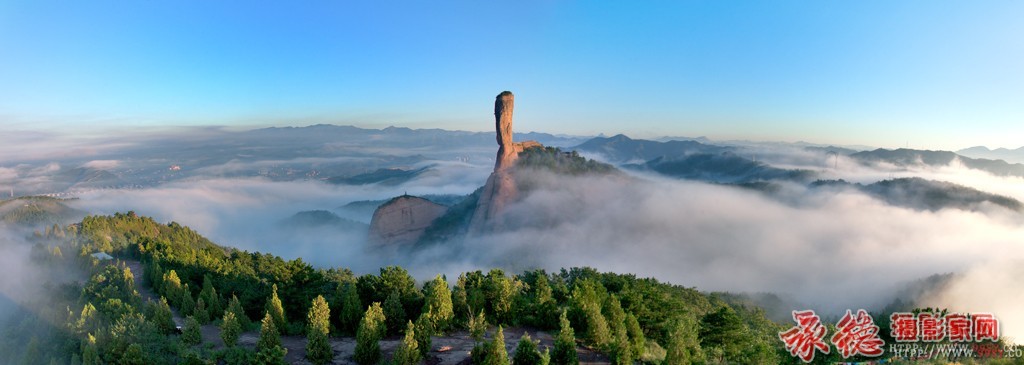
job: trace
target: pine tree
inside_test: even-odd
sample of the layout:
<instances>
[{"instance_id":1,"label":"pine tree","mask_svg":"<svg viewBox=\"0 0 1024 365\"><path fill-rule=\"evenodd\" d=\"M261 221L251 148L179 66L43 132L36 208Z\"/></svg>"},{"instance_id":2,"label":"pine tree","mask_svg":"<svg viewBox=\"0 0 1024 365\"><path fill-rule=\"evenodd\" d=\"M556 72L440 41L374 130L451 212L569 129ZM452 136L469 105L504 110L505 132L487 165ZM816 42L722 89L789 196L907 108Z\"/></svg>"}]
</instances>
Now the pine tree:
<instances>
[{"instance_id":1,"label":"pine tree","mask_svg":"<svg viewBox=\"0 0 1024 365\"><path fill-rule=\"evenodd\" d=\"M210 314L207 308L205 300L201 296L196 303L196 307L192 314L200 324L208 324L210 321Z\"/></svg>"},{"instance_id":2,"label":"pine tree","mask_svg":"<svg viewBox=\"0 0 1024 365\"><path fill-rule=\"evenodd\" d=\"M145 266L143 273L143 282L155 291L162 294L163 282L163 272L158 260L154 259L150 264Z\"/></svg>"},{"instance_id":3,"label":"pine tree","mask_svg":"<svg viewBox=\"0 0 1024 365\"><path fill-rule=\"evenodd\" d=\"M613 326L613 339L608 346L609 348L608 354L613 365L632 365L634 360L632 343L629 340L626 328L623 323L618 323Z\"/></svg>"},{"instance_id":4,"label":"pine tree","mask_svg":"<svg viewBox=\"0 0 1024 365\"><path fill-rule=\"evenodd\" d=\"M611 360L614 365L632 365L634 357L633 354L633 345L629 340L626 325L626 317L619 300L615 295L610 295L606 301L605 312L607 315L607 321L611 324L609 329L611 337L606 346L607 352Z\"/></svg>"},{"instance_id":5,"label":"pine tree","mask_svg":"<svg viewBox=\"0 0 1024 365\"><path fill-rule=\"evenodd\" d=\"M341 305L340 316L341 330L346 333L354 333L359 325L359 322L363 313L362 305L357 290L356 285L352 283L344 284L341 295Z\"/></svg>"},{"instance_id":6,"label":"pine tree","mask_svg":"<svg viewBox=\"0 0 1024 365\"><path fill-rule=\"evenodd\" d=\"M38 364L42 362L42 354L40 350L39 340L36 336L32 336L29 341L22 350L23 350L21 364L26 365L34 365Z\"/></svg>"},{"instance_id":7,"label":"pine tree","mask_svg":"<svg viewBox=\"0 0 1024 365\"><path fill-rule=\"evenodd\" d=\"M287 331L287 323L282 304L277 293L277 285L273 283L271 296L266 304L266 311L269 312L278 331Z\"/></svg>"},{"instance_id":8,"label":"pine tree","mask_svg":"<svg viewBox=\"0 0 1024 365\"><path fill-rule=\"evenodd\" d=\"M604 312L607 322L613 326L625 323L625 313L621 306L621 303L616 295L609 295L606 301L604 308L605 312Z\"/></svg>"},{"instance_id":9,"label":"pine tree","mask_svg":"<svg viewBox=\"0 0 1024 365\"><path fill-rule=\"evenodd\" d=\"M452 295L447 283L441 275L437 275L434 279L427 283L424 288L426 300L425 305L429 310L430 316L433 321L433 329L442 333L448 330L454 317L453 308Z\"/></svg>"},{"instance_id":10,"label":"pine tree","mask_svg":"<svg viewBox=\"0 0 1024 365\"><path fill-rule=\"evenodd\" d=\"M574 332L570 324L565 311L563 311L560 317L560 331L555 341L554 348L550 358L551 365L576 365L579 363L576 348Z\"/></svg>"},{"instance_id":11,"label":"pine tree","mask_svg":"<svg viewBox=\"0 0 1024 365\"><path fill-rule=\"evenodd\" d=\"M396 349L392 358L391 365L415 365L421 360L421 353L418 347L418 343L416 340L415 325L410 321L406 325L405 335L402 341Z\"/></svg>"},{"instance_id":12,"label":"pine tree","mask_svg":"<svg viewBox=\"0 0 1024 365\"><path fill-rule=\"evenodd\" d=\"M125 267L121 270L120 281L120 288L124 297L131 297L138 294L135 288L134 280L134 276L129 267Z\"/></svg>"},{"instance_id":13,"label":"pine tree","mask_svg":"<svg viewBox=\"0 0 1024 365\"><path fill-rule=\"evenodd\" d=\"M379 302L374 302L366 311L361 321L357 333L356 344L354 356L354 360L359 364L364 365L372 365L378 363L381 357L381 353L379 343L385 332L386 326L386 318L381 307Z\"/></svg>"},{"instance_id":14,"label":"pine tree","mask_svg":"<svg viewBox=\"0 0 1024 365\"><path fill-rule=\"evenodd\" d=\"M177 306L181 307L181 294L182 284L175 270L172 269L163 275L162 281L163 285L157 290L166 297L171 298L171 302Z\"/></svg>"},{"instance_id":15,"label":"pine tree","mask_svg":"<svg viewBox=\"0 0 1024 365\"><path fill-rule=\"evenodd\" d=\"M637 319L631 312L626 315L626 329L632 345L634 357L635 359L640 360L644 355L646 348L646 339Z\"/></svg>"},{"instance_id":16,"label":"pine tree","mask_svg":"<svg viewBox=\"0 0 1024 365\"><path fill-rule=\"evenodd\" d=\"M234 313L230 311L226 311L222 319L221 328L221 337L226 347L234 347L241 333L241 326Z\"/></svg>"},{"instance_id":17,"label":"pine tree","mask_svg":"<svg viewBox=\"0 0 1024 365\"><path fill-rule=\"evenodd\" d=\"M330 310L328 304L321 294L313 300L312 305L307 315L307 337L306 356L312 363L320 365L325 364L333 360L334 354L328 339L329 330Z\"/></svg>"},{"instance_id":18,"label":"pine tree","mask_svg":"<svg viewBox=\"0 0 1024 365\"><path fill-rule=\"evenodd\" d=\"M215 318L223 316L223 308L221 304L221 300L212 282L210 274L204 275L203 287L199 297L204 300L210 318Z\"/></svg>"},{"instance_id":19,"label":"pine tree","mask_svg":"<svg viewBox=\"0 0 1024 365\"><path fill-rule=\"evenodd\" d=\"M722 306L716 311L705 314L701 319L698 331L702 349L716 349L722 353L723 359L729 362L737 362L741 360L742 354L752 340L742 319L730 306Z\"/></svg>"},{"instance_id":20,"label":"pine tree","mask_svg":"<svg viewBox=\"0 0 1024 365\"><path fill-rule=\"evenodd\" d=\"M238 298L233 294L227 309L226 311L233 313L241 328L244 331L248 329L252 326L252 322L247 316Z\"/></svg>"},{"instance_id":21,"label":"pine tree","mask_svg":"<svg viewBox=\"0 0 1024 365\"><path fill-rule=\"evenodd\" d=\"M590 305L584 308L587 320L587 337L591 342L593 344L599 348L605 348L611 340L610 330L606 321L600 310L600 307L596 305Z\"/></svg>"},{"instance_id":22,"label":"pine tree","mask_svg":"<svg viewBox=\"0 0 1024 365\"><path fill-rule=\"evenodd\" d=\"M534 325L544 327L551 326L557 319L557 304L554 299L553 291L548 282L547 275L539 274L534 284L534 292L532 313Z\"/></svg>"},{"instance_id":23,"label":"pine tree","mask_svg":"<svg viewBox=\"0 0 1024 365\"><path fill-rule=\"evenodd\" d=\"M433 326L433 320L431 319L428 311L421 314L415 323L415 337L421 356L425 358L427 354L430 350L432 345L432 337L435 333Z\"/></svg>"},{"instance_id":24,"label":"pine tree","mask_svg":"<svg viewBox=\"0 0 1024 365\"><path fill-rule=\"evenodd\" d=\"M182 361L177 364L181 365L209 365L200 353L195 351L189 351L184 354Z\"/></svg>"},{"instance_id":25,"label":"pine tree","mask_svg":"<svg viewBox=\"0 0 1024 365\"><path fill-rule=\"evenodd\" d=\"M687 315L679 317L670 324L670 330L666 348L666 356L663 365L685 365L693 363L699 363L703 361L703 355L697 335L695 320Z\"/></svg>"},{"instance_id":26,"label":"pine tree","mask_svg":"<svg viewBox=\"0 0 1024 365\"><path fill-rule=\"evenodd\" d=\"M180 298L179 304L179 309L182 315L188 316L193 314L196 304L188 288L186 283L179 293L181 300Z\"/></svg>"},{"instance_id":27,"label":"pine tree","mask_svg":"<svg viewBox=\"0 0 1024 365\"><path fill-rule=\"evenodd\" d=\"M454 317L454 321L460 326L468 324L468 322L472 320L473 315L468 303L467 280L465 274L461 274L458 278L454 289L452 292L452 297Z\"/></svg>"},{"instance_id":28,"label":"pine tree","mask_svg":"<svg viewBox=\"0 0 1024 365\"><path fill-rule=\"evenodd\" d=\"M469 327L471 336L474 340L474 342L478 344L483 341L484 335L486 331L487 327L487 322L483 310L481 310L477 316L470 318Z\"/></svg>"},{"instance_id":29,"label":"pine tree","mask_svg":"<svg viewBox=\"0 0 1024 365\"><path fill-rule=\"evenodd\" d=\"M503 271L499 269L493 269L488 273L485 288L485 295L491 310L489 313L493 315L492 320L496 323L509 323L512 318L513 305L514 299L519 289L518 283L507 277Z\"/></svg>"},{"instance_id":30,"label":"pine tree","mask_svg":"<svg viewBox=\"0 0 1024 365\"><path fill-rule=\"evenodd\" d=\"M284 357L287 355L287 349L280 346L276 346L270 348L264 349L257 352L254 357L255 364L262 365L285 365Z\"/></svg>"},{"instance_id":31,"label":"pine tree","mask_svg":"<svg viewBox=\"0 0 1024 365\"><path fill-rule=\"evenodd\" d=\"M605 289L601 283L589 278L578 281L572 292L570 314L574 320L581 321L575 324L584 334L583 338L596 347L605 351L611 339L611 333L606 319L602 313L602 303L606 301Z\"/></svg>"},{"instance_id":32,"label":"pine tree","mask_svg":"<svg viewBox=\"0 0 1024 365\"><path fill-rule=\"evenodd\" d=\"M529 334L524 332L523 336L519 340L518 344L513 356L513 365L540 365L542 356L537 347L537 344L530 338Z\"/></svg>"},{"instance_id":33,"label":"pine tree","mask_svg":"<svg viewBox=\"0 0 1024 365\"><path fill-rule=\"evenodd\" d=\"M79 334L90 333L94 333L98 326L98 312L91 302L87 302L83 307L78 319L75 324L75 327Z\"/></svg>"},{"instance_id":34,"label":"pine tree","mask_svg":"<svg viewBox=\"0 0 1024 365\"><path fill-rule=\"evenodd\" d=\"M202 341L201 330L201 326L197 320L193 316L188 316L185 321L185 325L181 339L182 339L182 342L188 345L199 345Z\"/></svg>"},{"instance_id":35,"label":"pine tree","mask_svg":"<svg viewBox=\"0 0 1024 365\"><path fill-rule=\"evenodd\" d=\"M96 365L100 364L100 360L97 348L96 347L96 340L94 336L90 334L88 334L85 341L82 345L82 365Z\"/></svg>"},{"instance_id":36,"label":"pine tree","mask_svg":"<svg viewBox=\"0 0 1024 365\"><path fill-rule=\"evenodd\" d=\"M260 336L257 343L257 350L274 347L275 346L281 346L280 336L272 317L269 313L266 313L261 323Z\"/></svg>"},{"instance_id":37,"label":"pine tree","mask_svg":"<svg viewBox=\"0 0 1024 365\"><path fill-rule=\"evenodd\" d=\"M148 364L144 354L141 346L136 343L128 346L125 352L122 356L120 364L127 365L144 365Z\"/></svg>"},{"instance_id":38,"label":"pine tree","mask_svg":"<svg viewBox=\"0 0 1024 365\"><path fill-rule=\"evenodd\" d=\"M502 326L500 324L496 329L494 338L488 343L483 363L483 365L509 365L508 353L505 346L503 330Z\"/></svg>"},{"instance_id":39,"label":"pine tree","mask_svg":"<svg viewBox=\"0 0 1024 365\"><path fill-rule=\"evenodd\" d=\"M256 363L255 357L255 352L242 346L234 346L236 347L229 348L223 351L220 356L218 356L217 364L232 365L248 365Z\"/></svg>"},{"instance_id":40,"label":"pine tree","mask_svg":"<svg viewBox=\"0 0 1024 365\"><path fill-rule=\"evenodd\" d=\"M263 365L284 365L284 357L287 353L287 350L281 346L280 336L273 319L268 311L262 321L260 335L256 347L256 363Z\"/></svg>"},{"instance_id":41,"label":"pine tree","mask_svg":"<svg viewBox=\"0 0 1024 365\"><path fill-rule=\"evenodd\" d=\"M175 332L176 326L173 320L173 314L166 299L161 296L159 303L157 303L152 321L156 326L159 332L166 335Z\"/></svg>"},{"instance_id":42,"label":"pine tree","mask_svg":"<svg viewBox=\"0 0 1024 365\"><path fill-rule=\"evenodd\" d=\"M388 334L395 334L399 333L402 327L407 320L405 311L400 299L400 294L396 291L392 291L385 301L383 308L386 319L387 331Z\"/></svg>"}]
</instances>

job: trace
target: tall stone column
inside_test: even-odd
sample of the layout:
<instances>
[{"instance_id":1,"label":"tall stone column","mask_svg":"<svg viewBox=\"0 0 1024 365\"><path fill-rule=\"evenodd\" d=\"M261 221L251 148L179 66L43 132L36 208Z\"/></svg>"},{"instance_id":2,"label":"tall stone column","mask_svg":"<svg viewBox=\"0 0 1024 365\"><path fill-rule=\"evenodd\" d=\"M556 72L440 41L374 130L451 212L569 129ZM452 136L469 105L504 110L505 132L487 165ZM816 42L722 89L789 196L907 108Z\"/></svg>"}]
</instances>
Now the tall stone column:
<instances>
[{"instance_id":1,"label":"tall stone column","mask_svg":"<svg viewBox=\"0 0 1024 365\"><path fill-rule=\"evenodd\" d=\"M515 201L518 196L518 190L511 169L515 164L520 152L527 148L541 145L533 141L518 143L513 141L513 125L514 95L507 90L497 95L495 102L495 112L496 140L499 146L493 171L483 189L469 227L469 234L478 234L493 231L504 224L500 213L508 205Z\"/></svg>"},{"instance_id":2,"label":"tall stone column","mask_svg":"<svg viewBox=\"0 0 1024 365\"><path fill-rule=\"evenodd\" d=\"M504 91L496 97L495 104L495 109L496 137L499 148L496 158L495 171L508 167L510 160L515 159L512 155L518 153L514 151L513 142L513 132L512 128L514 104L514 95L508 91Z\"/></svg>"}]
</instances>

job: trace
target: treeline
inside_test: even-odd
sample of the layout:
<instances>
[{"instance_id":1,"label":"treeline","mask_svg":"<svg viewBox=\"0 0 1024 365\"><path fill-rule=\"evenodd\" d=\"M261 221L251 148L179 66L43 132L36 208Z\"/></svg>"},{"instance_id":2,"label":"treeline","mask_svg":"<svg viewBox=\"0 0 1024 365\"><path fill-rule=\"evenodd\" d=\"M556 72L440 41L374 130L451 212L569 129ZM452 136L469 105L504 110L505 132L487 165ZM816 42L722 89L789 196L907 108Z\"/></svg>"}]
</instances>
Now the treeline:
<instances>
[{"instance_id":1,"label":"treeline","mask_svg":"<svg viewBox=\"0 0 1024 365\"><path fill-rule=\"evenodd\" d=\"M593 160L587 159L579 155L577 151L563 152L560 148L554 147L531 147L520 153L515 165L520 168L546 169L560 174L579 175L593 173L610 173L617 172L616 168L610 165Z\"/></svg>"},{"instance_id":2,"label":"treeline","mask_svg":"<svg viewBox=\"0 0 1024 365\"><path fill-rule=\"evenodd\" d=\"M452 280L440 275L420 285L405 269L395 266L381 268L379 273L357 276L347 269L316 269L299 259L287 261L276 256L219 247L188 228L175 223L163 224L131 213L89 217L68 228L61 245L79 255L59 260L76 260L90 272L90 279L79 287L64 288L65 292L79 291L77 298L68 298L64 318L57 321L65 331L58 347L49 347L53 364L139 363L154 364L195 363L280 363L285 355L279 334L307 336L307 357L315 363L327 363L334 355L329 345L329 336L357 336L356 362L368 365L384 361L377 341L388 336L402 336L402 343L389 360L396 364L416 364L429 352L431 336L467 329L478 344L472 355L475 363L506 364L512 359L517 363L574 364L577 341L607 355L614 364L773 363L790 361L776 335L782 327L769 321L759 309L727 303L717 297L686 288L628 274L602 273L590 268L574 268L554 273L537 270L511 275L499 269L467 272ZM509 357L499 339L507 326L524 326L557 333L555 349L542 350L529 338L520 340L522 350ZM162 298L144 302L132 284L134 273L123 266L98 264L89 254L101 251L143 262L142 281ZM203 344L198 328L205 323L218 326L227 348L213 352L211 344ZM255 350L234 346L240 332L258 330L261 336ZM172 308L187 320L180 336L171 317ZM486 330L494 329L487 342Z\"/></svg>"}]
</instances>

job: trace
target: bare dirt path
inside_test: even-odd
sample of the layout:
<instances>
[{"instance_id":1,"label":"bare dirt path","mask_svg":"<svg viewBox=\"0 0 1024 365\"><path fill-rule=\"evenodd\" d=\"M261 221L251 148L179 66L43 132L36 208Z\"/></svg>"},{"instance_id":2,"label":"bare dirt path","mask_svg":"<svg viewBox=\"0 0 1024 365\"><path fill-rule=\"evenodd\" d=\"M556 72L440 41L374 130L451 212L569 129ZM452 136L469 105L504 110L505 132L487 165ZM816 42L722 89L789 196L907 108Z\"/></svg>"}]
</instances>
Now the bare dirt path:
<instances>
[{"instance_id":1,"label":"bare dirt path","mask_svg":"<svg viewBox=\"0 0 1024 365\"><path fill-rule=\"evenodd\" d=\"M474 344L467 331L458 331L447 335L432 337L432 344L425 363L429 365L470 365L469 357ZM520 338L527 331L534 341L539 341L541 350L554 347L554 339L552 335L542 331L535 331L531 329L513 327L504 329L505 346L510 356L514 353ZM333 365L356 365L352 358L354 353L355 339L350 337L331 337L330 343L335 355ZM288 350L285 360L290 364L311 364L305 357L306 340L304 336L281 336L282 345ZM142 284L143 265L138 260L118 259L130 269L134 277L136 289L144 300L158 301L160 297L149 288ZM580 363L586 365L609 364L610 362L606 357L586 347L578 346L577 351ZM212 344L214 350L223 349L224 345L220 335L220 329L212 324L206 324L201 329L204 344ZM385 359L389 359L403 337L393 336L379 342ZM238 345L251 349L255 348L259 335L259 331L249 331L241 334L238 341ZM184 326L184 319L176 309L172 308L174 322L179 326ZM494 334L492 328L489 336Z\"/></svg>"}]
</instances>

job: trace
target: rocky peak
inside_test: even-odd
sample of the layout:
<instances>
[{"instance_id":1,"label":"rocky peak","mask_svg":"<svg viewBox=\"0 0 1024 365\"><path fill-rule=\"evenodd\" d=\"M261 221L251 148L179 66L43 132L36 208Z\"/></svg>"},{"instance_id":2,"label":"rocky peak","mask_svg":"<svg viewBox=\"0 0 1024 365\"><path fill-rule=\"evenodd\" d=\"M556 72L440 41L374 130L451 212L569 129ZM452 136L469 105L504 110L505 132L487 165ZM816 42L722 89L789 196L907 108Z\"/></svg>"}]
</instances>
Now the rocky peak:
<instances>
[{"instance_id":1,"label":"rocky peak","mask_svg":"<svg viewBox=\"0 0 1024 365\"><path fill-rule=\"evenodd\" d=\"M404 195L392 199L378 207L374 212L369 231L369 242L376 244L411 244L417 242L422 236L427 228L438 218L447 212L447 207L422 198L408 195Z\"/></svg>"},{"instance_id":2,"label":"rocky peak","mask_svg":"<svg viewBox=\"0 0 1024 365\"><path fill-rule=\"evenodd\" d=\"M506 206L518 197L518 191L510 169L518 158L520 153L528 148L542 146L536 141L513 142L513 127L514 95L509 91L505 91L497 95L495 102L495 113L496 139L499 146L494 169L482 191L480 198L469 227L469 234L477 234L492 231L502 224L500 213Z\"/></svg>"},{"instance_id":3,"label":"rocky peak","mask_svg":"<svg viewBox=\"0 0 1024 365\"><path fill-rule=\"evenodd\" d=\"M479 234L499 230L504 224L501 214L507 206L518 198L518 191L513 174L515 164L521 152L532 147L543 147L540 143L533 141L515 142L513 138L513 124L514 96L511 92L505 91L496 96L495 103L495 116L496 138L499 148L496 156L494 170L482 189L469 223L468 234ZM370 242L378 244L410 244L418 242L433 223L447 212L448 208L422 198L405 195L393 199L377 208L371 221L369 236Z\"/></svg>"},{"instance_id":4,"label":"rocky peak","mask_svg":"<svg viewBox=\"0 0 1024 365\"><path fill-rule=\"evenodd\" d=\"M518 157L519 153L527 148L540 145L537 141L513 142L513 125L514 97L513 93L509 91L504 91L497 96L495 102L495 112L496 138L499 148L496 158L495 172L503 170L513 166L515 161Z\"/></svg>"},{"instance_id":5,"label":"rocky peak","mask_svg":"<svg viewBox=\"0 0 1024 365\"><path fill-rule=\"evenodd\" d=\"M495 111L496 127L497 133L496 137L498 145L502 148L513 143L512 119L514 107L514 95L509 91L504 91L496 97L495 104Z\"/></svg>"}]
</instances>

